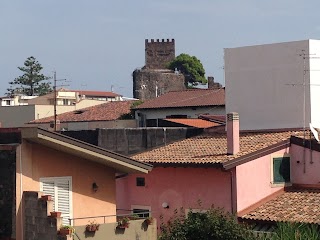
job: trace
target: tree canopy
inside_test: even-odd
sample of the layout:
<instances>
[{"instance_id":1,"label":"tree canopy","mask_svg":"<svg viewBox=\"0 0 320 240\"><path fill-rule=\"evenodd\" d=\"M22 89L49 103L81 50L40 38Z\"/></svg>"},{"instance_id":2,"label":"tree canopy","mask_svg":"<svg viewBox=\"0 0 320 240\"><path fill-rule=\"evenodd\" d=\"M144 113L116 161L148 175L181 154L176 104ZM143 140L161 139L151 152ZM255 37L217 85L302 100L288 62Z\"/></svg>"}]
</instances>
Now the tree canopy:
<instances>
[{"instance_id":1,"label":"tree canopy","mask_svg":"<svg viewBox=\"0 0 320 240\"><path fill-rule=\"evenodd\" d=\"M35 57L32 56L27 58L25 62L23 67L17 67L23 74L15 79L8 83L12 86L7 89L7 95L12 96L17 93L29 96L33 96L42 95L46 94L52 91L52 89L49 82L43 82L46 80L50 79L50 78L40 73L43 68L42 68L41 64L37 61Z\"/></svg>"},{"instance_id":2,"label":"tree canopy","mask_svg":"<svg viewBox=\"0 0 320 240\"><path fill-rule=\"evenodd\" d=\"M191 56L187 54L183 53L178 56L172 61L168 64L168 68L172 70L176 69L182 73L185 77L187 87L190 83L190 85L194 86L198 84L203 84L207 83L207 81L205 77L205 71L203 66L199 59L198 60L195 56Z\"/></svg>"}]
</instances>

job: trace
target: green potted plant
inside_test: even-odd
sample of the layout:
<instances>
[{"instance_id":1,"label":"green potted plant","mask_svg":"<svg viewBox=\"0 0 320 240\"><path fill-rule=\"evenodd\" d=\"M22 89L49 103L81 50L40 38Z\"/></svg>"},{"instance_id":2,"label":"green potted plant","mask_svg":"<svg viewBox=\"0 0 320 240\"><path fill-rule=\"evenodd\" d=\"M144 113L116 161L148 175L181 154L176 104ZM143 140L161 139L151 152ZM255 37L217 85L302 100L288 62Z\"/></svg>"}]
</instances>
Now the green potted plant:
<instances>
[{"instance_id":1,"label":"green potted plant","mask_svg":"<svg viewBox=\"0 0 320 240\"><path fill-rule=\"evenodd\" d=\"M89 221L89 222L86 226L86 231L89 232L95 232L99 230L100 223L99 225L94 219L93 221Z\"/></svg>"},{"instance_id":2,"label":"green potted plant","mask_svg":"<svg viewBox=\"0 0 320 240\"><path fill-rule=\"evenodd\" d=\"M148 225L151 225L153 222L153 217L150 216L145 219L145 223Z\"/></svg>"},{"instance_id":3,"label":"green potted plant","mask_svg":"<svg viewBox=\"0 0 320 240\"><path fill-rule=\"evenodd\" d=\"M116 227L121 228L127 228L129 227L129 223L130 219L128 217L124 217L119 220L118 221L118 226Z\"/></svg>"},{"instance_id":4,"label":"green potted plant","mask_svg":"<svg viewBox=\"0 0 320 240\"><path fill-rule=\"evenodd\" d=\"M75 230L72 226L68 225L63 225L61 226L59 231L60 235L66 236L67 235L72 235L75 231Z\"/></svg>"}]
</instances>

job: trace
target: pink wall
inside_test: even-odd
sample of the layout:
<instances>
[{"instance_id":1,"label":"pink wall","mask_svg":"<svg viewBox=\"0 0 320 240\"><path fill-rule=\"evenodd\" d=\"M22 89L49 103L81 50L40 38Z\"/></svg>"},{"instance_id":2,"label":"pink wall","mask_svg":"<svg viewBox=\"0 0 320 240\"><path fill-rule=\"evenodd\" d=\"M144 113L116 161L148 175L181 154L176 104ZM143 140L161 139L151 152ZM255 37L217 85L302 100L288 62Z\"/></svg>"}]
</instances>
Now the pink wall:
<instances>
[{"instance_id":1,"label":"pink wall","mask_svg":"<svg viewBox=\"0 0 320 240\"><path fill-rule=\"evenodd\" d=\"M305 150L305 153L303 147L293 144L292 144L290 149L291 159L291 182L295 184L319 184L320 182L320 176L319 172L320 168L320 152L314 151L312 151L312 157L311 159L310 151L307 147ZM305 166L304 168L304 164L305 162Z\"/></svg>"},{"instance_id":2,"label":"pink wall","mask_svg":"<svg viewBox=\"0 0 320 240\"><path fill-rule=\"evenodd\" d=\"M168 168L156 167L148 175L130 175L116 181L117 189L124 189L117 192L117 208L127 209L131 209L131 205L137 205L150 206L153 216L158 219L158 224L161 222L159 218L162 214L165 221L172 215L174 210L182 207L189 208L200 209L196 201L201 200L204 209L208 208L213 204L217 207L222 207L231 212L231 178L229 172L224 172L218 169L208 168ZM145 177L146 187L136 187L136 177ZM169 209L164 209L161 204L166 201L170 207Z\"/></svg>"},{"instance_id":3,"label":"pink wall","mask_svg":"<svg viewBox=\"0 0 320 240\"><path fill-rule=\"evenodd\" d=\"M284 186L273 186L271 183L272 179L271 174L271 164L272 156L282 156L289 151L287 147L287 149L281 150L271 154L243 164L236 167L236 172L237 204L237 212L241 211L263 199L271 194L276 192Z\"/></svg>"}]
</instances>

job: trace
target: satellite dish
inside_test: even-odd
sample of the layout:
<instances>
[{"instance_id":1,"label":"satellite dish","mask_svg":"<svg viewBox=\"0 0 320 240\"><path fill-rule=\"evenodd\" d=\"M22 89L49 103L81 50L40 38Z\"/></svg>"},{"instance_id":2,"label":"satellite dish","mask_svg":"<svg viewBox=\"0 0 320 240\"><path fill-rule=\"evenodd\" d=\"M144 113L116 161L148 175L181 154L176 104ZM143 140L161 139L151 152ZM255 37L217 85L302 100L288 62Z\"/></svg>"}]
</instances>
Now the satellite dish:
<instances>
[{"instance_id":1,"label":"satellite dish","mask_svg":"<svg viewBox=\"0 0 320 240\"><path fill-rule=\"evenodd\" d=\"M317 141L319 142L319 134L318 129L313 127L311 123L309 124L310 128L310 129L314 136Z\"/></svg>"}]
</instances>

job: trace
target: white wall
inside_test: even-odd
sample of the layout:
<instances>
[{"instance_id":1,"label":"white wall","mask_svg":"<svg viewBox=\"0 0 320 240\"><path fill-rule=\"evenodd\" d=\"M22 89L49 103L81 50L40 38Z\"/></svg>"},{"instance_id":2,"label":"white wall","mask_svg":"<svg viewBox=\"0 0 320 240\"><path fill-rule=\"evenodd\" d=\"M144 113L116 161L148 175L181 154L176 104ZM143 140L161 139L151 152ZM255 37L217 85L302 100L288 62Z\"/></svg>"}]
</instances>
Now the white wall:
<instances>
[{"instance_id":1,"label":"white wall","mask_svg":"<svg viewBox=\"0 0 320 240\"><path fill-rule=\"evenodd\" d=\"M309 70L310 78L310 91L311 111L311 122L313 126L320 127L320 41L318 40L310 40L310 66L308 70Z\"/></svg>"},{"instance_id":2,"label":"white wall","mask_svg":"<svg viewBox=\"0 0 320 240\"><path fill-rule=\"evenodd\" d=\"M303 127L304 123L303 105L303 82L304 64L303 57L298 55L304 50L309 54L309 40L300 41L234 48L225 49L225 73L226 95L226 112L238 112L240 117L240 129L244 130L265 129L292 128ZM306 81L306 118L305 122L307 126L310 121L310 92L309 71L306 71L305 79ZM309 69L309 58L306 58L306 69ZM297 84L293 86L289 85L293 83ZM314 101L318 98L314 96ZM316 46L320 43L318 40ZM318 119L318 116L313 117Z\"/></svg>"}]
</instances>

